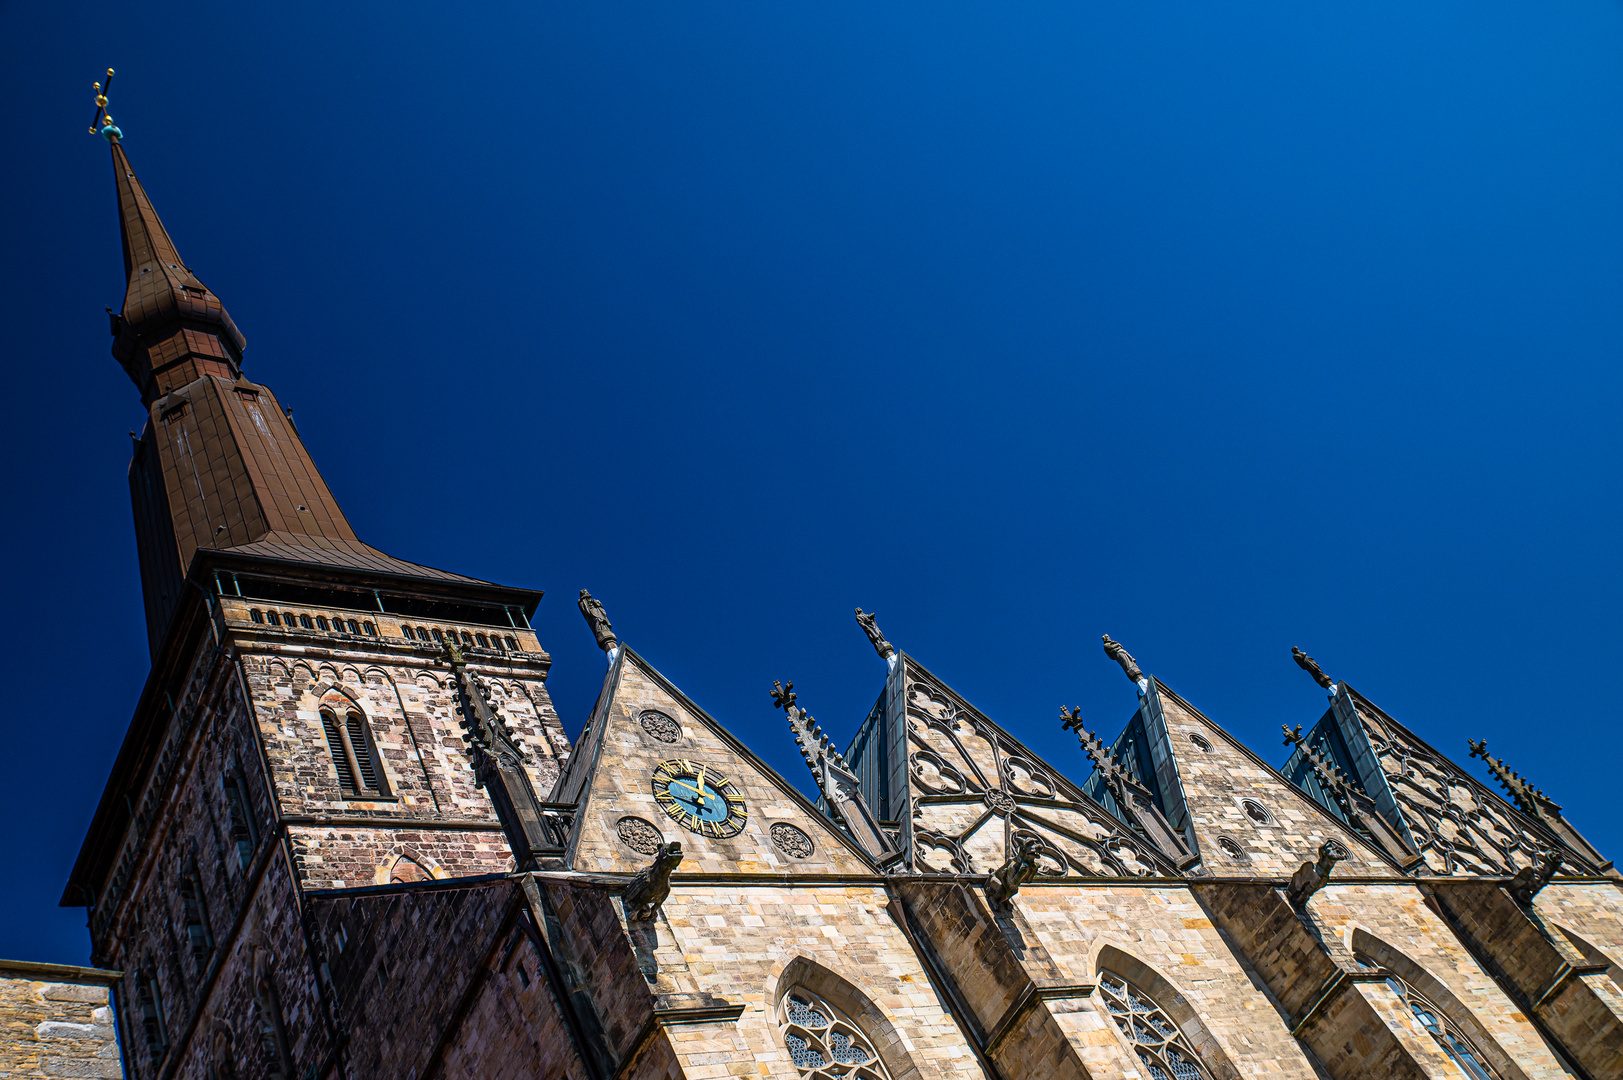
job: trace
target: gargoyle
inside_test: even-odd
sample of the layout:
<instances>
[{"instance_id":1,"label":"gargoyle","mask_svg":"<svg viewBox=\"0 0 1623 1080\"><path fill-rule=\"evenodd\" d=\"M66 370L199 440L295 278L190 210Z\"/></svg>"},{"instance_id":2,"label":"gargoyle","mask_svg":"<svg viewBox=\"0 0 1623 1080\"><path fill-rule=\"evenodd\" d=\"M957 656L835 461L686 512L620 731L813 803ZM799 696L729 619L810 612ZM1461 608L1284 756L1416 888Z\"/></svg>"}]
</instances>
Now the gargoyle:
<instances>
[{"instance_id":1,"label":"gargoyle","mask_svg":"<svg viewBox=\"0 0 1623 1080\"><path fill-rule=\"evenodd\" d=\"M633 877L622 896L627 918L634 921L651 919L669 895L671 874L680 864L683 858L683 850L680 842L674 841L660 845L655 855L653 863Z\"/></svg>"},{"instance_id":2,"label":"gargoyle","mask_svg":"<svg viewBox=\"0 0 1623 1080\"><path fill-rule=\"evenodd\" d=\"M1292 654L1295 661L1303 670L1308 672L1321 687L1328 690L1334 686L1333 680L1323 672L1317 662L1298 647L1293 645Z\"/></svg>"},{"instance_id":3,"label":"gargoyle","mask_svg":"<svg viewBox=\"0 0 1623 1080\"><path fill-rule=\"evenodd\" d=\"M1505 887L1516 903L1524 908L1530 908L1537 893L1552 880L1562 863L1562 855L1558 852L1551 852L1549 856L1519 870Z\"/></svg>"},{"instance_id":4,"label":"gargoyle","mask_svg":"<svg viewBox=\"0 0 1623 1080\"><path fill-rule=\"evenodd\" d=\"M1327 883L1334 865L1344 857L1335 841L1327 839L1319 848L1317 861L1303 863L1293 876L1286 890L1286 898L1294 906L1300 907Z\"/></svg>"},{"instance_id":5,"label":"gargoyle","mask_svg":"<svg viewBox=\"0 0 1623 1080\"><path fill-rule=\"evenodd\" d=\"M1017 842L1014 851L1003 864L991 874L986 886L986 896L994 908L1007 906L1022 884L1035 880L1040 870L1039 855L1041 844L1035 837L1023 836Z\"/></svg>"}]
</instances>

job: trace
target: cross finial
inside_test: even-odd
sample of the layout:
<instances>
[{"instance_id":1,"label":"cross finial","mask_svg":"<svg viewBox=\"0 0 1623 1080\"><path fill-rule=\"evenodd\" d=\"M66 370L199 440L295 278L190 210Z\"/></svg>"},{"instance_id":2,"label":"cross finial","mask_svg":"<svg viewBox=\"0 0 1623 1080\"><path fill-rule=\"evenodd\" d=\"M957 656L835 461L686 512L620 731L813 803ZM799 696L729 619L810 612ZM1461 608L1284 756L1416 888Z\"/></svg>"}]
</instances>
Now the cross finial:
<instances>
[{"instance_id":1,"label":"cross finial","mask_svg":"<svg viewBox=\"0 0 1623 1080\"><path fill-rule=\"evenodd\" d=\"M110 67L107 71L105 84L99 81L92 83L95 96L96 111L88 133L100 134L110 142L119 140L122 134L107 111L108 95L115 70Z\"/></svg>"},{"instance_id":2,"label":"cross finial","mask_svg":"<svg viewBox=\"0 0 1623 1080\"><path fill-rule=\"evenodd\" d=\"M797 696L793 691L793 684L791 680L787 685L775 680L771 694L776 708L782 708L786 711L795 705Z\"/></svg>"}]
</instances>

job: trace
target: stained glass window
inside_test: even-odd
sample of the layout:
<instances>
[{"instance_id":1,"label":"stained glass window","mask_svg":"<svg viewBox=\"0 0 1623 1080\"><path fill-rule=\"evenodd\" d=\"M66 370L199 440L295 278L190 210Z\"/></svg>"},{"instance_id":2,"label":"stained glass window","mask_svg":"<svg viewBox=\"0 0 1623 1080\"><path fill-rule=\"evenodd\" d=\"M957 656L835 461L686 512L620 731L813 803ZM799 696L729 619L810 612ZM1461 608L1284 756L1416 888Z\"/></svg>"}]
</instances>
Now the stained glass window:
<instances>
[{"instance_id":1,"label":"stained glass window","mask_svg":"<svg viewBox=\"0 0 1623 1080\"><path fill-rule=\"evenodd\" d=\"M1199 1056L1171 1018L1149 995L1123 977L1102 969L1099 974L1099 987L1107 1009L1153 1080L1211 1080L1210 1074L1200 1062Z\"/></svg>"},{"instance_id":2,"label":"stained glass window","mask_svg":"<svg viewBox=\"0 0 1623 1080\"><path fill-rule=\"evenodd\" d=\"M1497 1080L1496 1075L1473 1045L1441 1011L1404 980L1389 974L1385 982L1411 1012L1420 1026L1432 1036L1464 1075L1472 1080ZM1360 954L1355 954L1355 958L1365 967L1379 967L1375 962Z\"/></svg>"},{"instance_id":3,"label":"stained glass window","mask_svg":"<svg viewBox=\"0 0 1623 1080\"><path fill-rule=\"evenodd\" d=\"M890 1080L889 1075L867 1037L842 1013L817 996L797 987L784 995L779 1005L779 1023L792 1060L804 1080Z\"/></svg>"}]
</instances>

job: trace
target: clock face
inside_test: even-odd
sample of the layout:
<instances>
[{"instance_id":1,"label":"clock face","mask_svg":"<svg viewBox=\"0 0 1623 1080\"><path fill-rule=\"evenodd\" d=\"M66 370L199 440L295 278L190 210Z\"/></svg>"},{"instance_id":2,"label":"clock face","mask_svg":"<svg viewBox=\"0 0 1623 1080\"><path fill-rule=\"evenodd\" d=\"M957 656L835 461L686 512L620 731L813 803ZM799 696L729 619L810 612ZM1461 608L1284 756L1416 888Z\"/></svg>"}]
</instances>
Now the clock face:
<instances>
[{"instance_id":1,"label":"clock face","mask_svg":"<svg viewBox=\"0 0 1623 1080\"><path fill-rule=\"evenodd\" d=\"M743 830L747 817L747 811L739 791L724 775L704 763L681 759L660 762L652 773L652 792L663 810L686 829L707 836L721 838L736 836Z\"/></svg>"}]
</instances>

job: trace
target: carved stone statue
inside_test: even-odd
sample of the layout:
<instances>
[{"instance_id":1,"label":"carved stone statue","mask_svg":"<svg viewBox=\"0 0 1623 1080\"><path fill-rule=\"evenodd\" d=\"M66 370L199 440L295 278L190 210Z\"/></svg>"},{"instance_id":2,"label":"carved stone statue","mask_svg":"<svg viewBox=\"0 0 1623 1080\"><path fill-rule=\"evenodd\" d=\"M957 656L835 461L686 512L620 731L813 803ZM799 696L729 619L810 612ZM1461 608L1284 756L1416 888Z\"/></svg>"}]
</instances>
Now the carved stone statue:
<instances>
[{"instance_id":1,"label":"carved stone statue","mask_svg":"<svg viewBox=\"0 0 1623 1080\"><path fill-rule=\"evenodd\" d=\"M1145 678L1140 666L1121 644L1111 639L1110 635L1106 634L1102 637L1104 652L1118 663L1131 681L1137 684Z\"/></svg>"},{"instance_id":2,"label":"carved stone statue","mask_svg":"<svg viewBox=\"0 0 1623 1080\"><path fill-rule=\"evenodd\" d=\"M1305 904L1309 898L1327 883L1334 865L1343 857L1339 844L1332 840L1326 840L1319 848L1317 861L1303 863L1293 876L1286 891L1286 898L1293 905L1299 907Z\"/></svg>"},{"instance_id":3,"label":"carved stone statue","mask_svg":"<svg viewBox=\"0 0 1623 1080\"><path fill-rule=\"evenodd\" d=\"M1530 908L1537 893L1552 880L1563 861L1562 856L1559 852L1551 852L1548 857L1541 860L1518 871L1505 887L1516 903L1525 908Z\"/></svg>"},{"instance_id":4,"label":"carved stone statue","mask_svg":"<svg viewBox=\"0 0 1623 1080\"><path fill-rule=\"evenodd\" d=\"M1039 853L1041 845L1035 837L1025 836L1018 839L1014 850L1003 864L991 874L986 887L987 898L994 907L1005 907L1018 892L1020 886L1035 879L1040 871Z\"/></svg>"},{"instance_id":5,"label":"carved stone statue","mask_svg":"<svg viewBox=\"0 0 1623 1080\"><path fill-rule=\"evenodd\" d=\"M865 613L859 606L855 611L856 620L862 627L880 658L889 661L895 654L895 650L876 625L876 613Z\"/></svg>"},{"instance_id":6,"label":"carved stone statue","mask_svg":"<svg viewBox=\"0 0 1623 1080\"><path fill-rule=\"evenodd\" d=\"M669 895L671 875L684 859L681 842L673 841L661 845L657 850L652 864L634 876L625 891L623 898L627 918L634 921L651 919Z\"/></svg>"},{"instance_id":7,"label":"carved stone statue","mask_svg":"<svg viewBox=\"0 0 1623 1080\"><path fill-rule=\"evenodd\" d=\"M599 601L592 597L588 590L582 588L578 602L580 611L593 632L599 647L606 652L618 647L619 643L603 606Z\"/></svg>"},{"instance_id":8,"label":"carved stone statue","mask_svg":"<svg viewBox=\"0 0 1623 1080\"><path fill-rule=\"evenodd\" d=\"M1316 661L1296 646L1292 646L1292 652L1294 660L1303 670L1308 672L1321 687L1328 690L1334 686L1333 680L1324 673Z\"/></svg>"}]
</instances>

